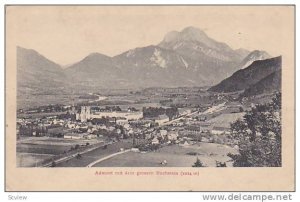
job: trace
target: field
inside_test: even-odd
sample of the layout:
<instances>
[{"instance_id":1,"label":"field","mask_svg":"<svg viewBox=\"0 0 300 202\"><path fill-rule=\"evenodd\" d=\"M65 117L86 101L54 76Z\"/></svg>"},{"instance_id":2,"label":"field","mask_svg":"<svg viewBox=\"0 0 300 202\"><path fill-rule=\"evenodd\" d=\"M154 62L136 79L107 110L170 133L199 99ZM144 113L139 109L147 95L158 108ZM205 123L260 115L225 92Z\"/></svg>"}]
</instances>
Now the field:
<instances>
[{"instance_id":1,"label":"field","mask_svg":"<svg viewBox=\"0 0 300 202\"><path fill-rule=\"evenodd\" d=\"M102 147L99 148L84 154L82 154L82 158L80 159L74 158L64 162L60 163L58 163L56 167L84 167L91 163L91 162L96 161L96 160L109 155L116 152L120 151L120 148L130 148L132 145L132 140L122 140L124 141L114 143L111 145L107 145L109 146L105 149Z\"/></svg>"},{"instance_id":2,"label":"field","mask_svg":"<svg viewBox=\"0 0 300 202\"><path fill-rule=\"evenodd\" d=\"M140 110L143 107L161 107L160 101L168 99L172 99L173 102L169 103L178 104L187 104L185 103L193 104L206 103L211 103L211 98L207 92L203 93L204 92L194 91L191 92L186 89L185 90L181 89L175 92L171 93L167 91L160 92L159 90L147 91L138 91L126 89L122 90L110 90L104 89L100 91L98 90L89 89L83 93L83 91L75 92L70 93L71 90L67 91L65 89L57 92L53 90L49 92L36 92L32 93L20 92L17 98L18 104L18 109L24 109L33 107L44 106L51 104L61 104L68 105L75 104L92 103L95 105L105 106L114 105L123 105L125 109L128 106L135 107ZM95 94L107 97L107 99L99 100L96 96L93 100L91 94ZM180 93L181 95L176 94ZM85 92L89 92L88 94ZM89 99L82 99L87 98Z\"/></svg>"},{"instance_id":3,"label":"field","mask_svg":"<svg viewBox=\"0 0 300 202\"><path fill-rule=\"evenodd\" d=\"M56 93L54 92L50 94L42 93L32 93L34 94L23 92L18 92L17 103L17 108L19 109L36 107L39 106L43 106L51 104L71 104L72 102L72 98L74 98L74 95L72 95L64 93Z\"/></svg>"},{"instance_id":4,"label":"field","mask_svg":"<svg viewBox=\"0 0 300 202\"><path fill-rule=\"evenodd\" d=\"M226 162L227 166L232 166L232 162L229 162L230 158L226 156L229 152L233 153L237 153L236 150L228 146L218 144L210 143L199 143L199 145L195 145L183 146L178 145L166 146L154 152L142 153L130 152L118 155L110 159L105 160L95 165L94 167L191 167L196 160L198 153L198 158L203 162L205 166L212 167L216 167L216 161ZM167 161L167 165L162 165L161 162L165 160Z\"/></svg>"},{"instance_id":5,"label":"field","mask_svg":"<svg viewBox=\"0 0 300 202\"><path fill-rule=\"evenodd\" d=\"M53 112L45 113L47 112L42 112L40 113L27 113L29 114L23 113L18 113L18 118L34 118L32 119L47 117L52 116L56 116L67 113L65 112Z\"/></svg>"},{"instance_id":6,"label":"field","mask_svg":"<svg viewBox=\"0 0 300 202\"><path fill-rule=\"evenodd\" d=\"M96 143L103 140L102 138L92 139L89 140L85 139L66 139L62 138L44 137L25 137L27 138L23 138L16 143L20 144L24 144L39 145L59 146L73 146L77 144L81 145L82 144L86 144L87 142L90 144Z\"/></svg>"},{"instance_id":7,"label":"field","mask_svg":"<svg viewBox=\"0 0 300 202\"><path fill-rule=\"evenodd\" d=\"M30 144L19 144L21 145L17 145L17 152L20 153L27 153L44 154L49 154L56 155L61 154L65 151L68 151L71 147L72 146L64 145L66 146L60 145L48 145Z\"/></svg>"},{"instance_id":8,"label":"field","mask_svg":"<svg viewBox=\"0 0 300 202\"><path fill-rule=\"evenodd\" d=\"M44 154L26 153L17 153L17 167L31 167L35 165L37 163L50 158L54 157L55 155L48 154Z\"/></svg>"},{"instance_id":9,"label":"field","mask_svg":"<svg viewBox=\"0 0 300 202\"><path fill-rule=\"evenodd\" d=\"M103 142L103 139L85 140L68 140L61 138L38 137L29 137L18 140L17 147L17 166L28 167L45 160L50 159L57 156L57 155L61 155L70 150L73 145L73 148L76 144L81 145L85 145L88 141L91 145L93 144Z\"/></svg>"},{"instance_id":10,"label":"field","mask_svg":"<svg viewBox=\"0 0 300 202\"><path fill-rule=\"evenodd\" d=\"M209 123L211 123L215 126L222 127L230 127L230 123L232 123L239 119L243 119L241 118L246 114L244 113L229 113L225 114L221 114L218 116L209 120Z\"/></svg>"}]
</instances>

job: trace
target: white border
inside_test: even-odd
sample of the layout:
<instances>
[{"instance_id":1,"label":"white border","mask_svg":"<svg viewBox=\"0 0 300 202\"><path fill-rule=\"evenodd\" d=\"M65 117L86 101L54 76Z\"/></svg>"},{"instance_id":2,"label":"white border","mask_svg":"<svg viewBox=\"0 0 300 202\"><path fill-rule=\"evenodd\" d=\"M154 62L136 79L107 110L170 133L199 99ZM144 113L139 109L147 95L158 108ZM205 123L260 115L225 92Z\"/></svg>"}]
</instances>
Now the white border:
<instances>
[{"instance_id":1,"label":"white border","mask_svg":"<svg viewBox=\"0 0 300 202\"><path fill-rule=\"evenodd\" d=\"M130 202L135 201L179 201L183 202L190 201L202 201L201 195L205 193L155 193L151 192L145 193L119 193L115 192L107 193L87 192L73 193L60 193L46 192L30 193L4 192L4 152L2 152L0 164L0 168L2 179L0 183L0 192L1 190L0 199L2 201L9 201L7 196L11 195L15 196L20 195L24 195L28 197L27 201L35 201L42 202L40 201L51 202L66 201L79 202L86 201L91 202L95 201L99 202L114 201ZM3 67L0 72L0 77L2 85L0 85L0 91L2 94L0 101L2 108L0 115L0 135L4 141L4 116L5 118L4 109L4 97L5 93L4 84L4 19L4 5L9 4L170 4L170 0L147 0L142 1L134 0L114 0L106 1L100 0L96 1L86 0L28 0L24 1L18 0L5 0L0 2L1 8L1 15L3 20L0 20L1 37L2 39L1 43L2 45L0 57L0 61L2 61ZM189 0L172 0L171 4L296 4L296 11L300 3L295 0L253 0L249 1L243 0L207 0L203 1ZM296 71L296 101L299 101L299 92L300 86L298 79L300 79L299 75L299 71ZM300 201L300 194L296 193L292 193L293 201ZM298 162L300 161L300 155L296 147L296 156L297 168L299 168ZM300 21L296 13L296 34L298 29ZM0 140L0 148L4 150L4 142ZM296 129L300 125L300 121L296 118ZM296 51L296 58L300 58L299 51ZM296 39L296 50L299 46L299 41ZM299 144L300 138L296 135L297 145ZM298 179L299 173L299 169L297 169L296 176ZM296 117L300 113L298 109L296 112ZM298 183L296 185L296 190L299 190ZM272 193L276 195L281 193ZM227 195L231 193L224 193Z\"/></svg>"}]
</instances>

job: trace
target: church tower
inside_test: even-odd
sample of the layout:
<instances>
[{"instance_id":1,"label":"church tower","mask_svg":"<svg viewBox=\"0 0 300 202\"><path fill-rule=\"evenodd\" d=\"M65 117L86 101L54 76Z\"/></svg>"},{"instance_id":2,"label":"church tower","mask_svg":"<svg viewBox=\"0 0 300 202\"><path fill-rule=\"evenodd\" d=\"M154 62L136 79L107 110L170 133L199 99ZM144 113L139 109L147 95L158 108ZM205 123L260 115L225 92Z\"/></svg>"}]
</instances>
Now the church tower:
<instances>
[{"instance_id":1,"label":"church tower","mask_svg":"<svg viewBox=\"0 0 300 202\"><path fill-rule=\"evenodd\" d=\"M89 120L91 119L91 110L90 106L86 106L86 114L85 112L86 116L86 119Z\"/></svg>"},{"instance_id":2,"label":"church tower","mask_svg":"<svg viewBox=\"0 0 300 202\"><path fill-rule=\"evenodd\" d=\"M86 117L86 107L85 106L81 106L81 110L80 117L81 122L86 122L87 118Z\"/></svg>"}]
</instances>

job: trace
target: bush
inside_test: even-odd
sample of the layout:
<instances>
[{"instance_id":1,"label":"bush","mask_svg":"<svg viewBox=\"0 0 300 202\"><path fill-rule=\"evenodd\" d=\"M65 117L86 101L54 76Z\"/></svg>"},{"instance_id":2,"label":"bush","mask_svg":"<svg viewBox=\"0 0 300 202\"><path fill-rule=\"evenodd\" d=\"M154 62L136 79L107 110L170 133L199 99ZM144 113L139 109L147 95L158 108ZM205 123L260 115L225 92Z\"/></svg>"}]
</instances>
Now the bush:
<instances>
[{"instance_id":1,"label":"bush","mask_svg":"<svg viewBox=\"0 0 300 202\"><path fill-rule=\"evenodd\" d=\"M81 159L82 157L80 153L79 152L76 156L76 159Z\"/></svg>"},{"instance_id":2,"label":"bush","mask_svg":"<svg viewBox=\"0 0 300 202\"><path fill-rule=\"evenodd\" d=\"M53 161L52 160L51 167L56 167L56 163L57 162Z\"/></svg>"},{"instance_id":3,"label":"bush","mask_svg":"<svg viewBox=\"0 0 300 202\"><path fill-rule=\"evenodd\" d=\"M78 144L76 144L74 149L76 150L79 149L80 145Z\"/></svg>"},{"instance_id":4,"label":"bush","mask_svg":"<svg viewBox=\"0 0 300 202\"><path fill-rule=\"evenodd\" d=\"M277 93L270 103L255 106L251 110L246 113L242 120L237 121L231 125L232 135L232 139L236 141L239 148L239 154L233 154L229 153L228 155L233 161L233 166L238 167L277 167L281 166L281 93Z\"/></svg>"}]
</instances>

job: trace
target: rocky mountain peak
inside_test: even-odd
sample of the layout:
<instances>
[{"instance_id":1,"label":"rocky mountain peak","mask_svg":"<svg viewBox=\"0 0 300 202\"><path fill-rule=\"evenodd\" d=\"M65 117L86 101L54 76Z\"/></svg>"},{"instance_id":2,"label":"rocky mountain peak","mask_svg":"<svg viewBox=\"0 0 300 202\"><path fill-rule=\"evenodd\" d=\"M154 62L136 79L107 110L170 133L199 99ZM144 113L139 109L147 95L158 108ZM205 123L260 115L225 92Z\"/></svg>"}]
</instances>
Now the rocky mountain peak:
<instances>
[{"instance_id":1,"label":"rocky mountain peak","mask_svg":"<svg viewBox=\"0 0 300 202\"><path fill-rule=\"evenodd\" d=\"M240 65L241 69L243 69L249 66L255 61L260 60L264 60L272 57L265 51L257 50L253 50L255 51L250 52L243 60Z\"/></svg>"},{"instance_id":2,"label":"rocky mountain peak","mask_svg":"<svg viewBox=\"0 0 300 202\"><path fill-rule=\"evenodd\" d=\"M205 44L208 43L209 43L210 39L203 31L197 28L190 26L183 29L183 30L179 32L177 31L172 31L165 35L164 39L163 40L159 45L159 46L164 47L168 44L174 44L180 42L188 42L197 41Z\"/></svg>"}]
</instances>

